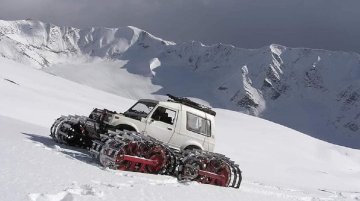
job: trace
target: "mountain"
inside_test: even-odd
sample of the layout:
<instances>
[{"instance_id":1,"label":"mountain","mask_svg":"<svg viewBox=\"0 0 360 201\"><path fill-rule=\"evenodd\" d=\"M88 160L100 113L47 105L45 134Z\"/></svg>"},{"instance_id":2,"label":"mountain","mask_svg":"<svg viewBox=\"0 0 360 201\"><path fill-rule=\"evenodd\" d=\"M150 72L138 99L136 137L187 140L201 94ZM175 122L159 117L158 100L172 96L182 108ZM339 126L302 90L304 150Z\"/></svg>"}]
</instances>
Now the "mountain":
<instances>
[{"instance_id":1,"label":"mountain","mask_svg":"<svg viewBox=\"0 0 360 201\"><path fill-rule=\"evenodd\" d=\"M300 131L316 138L340 145L360 149L360 54L301 48L290 48L275 44L257 49L242 49L230 45L218 44L208 46L196 41L179 44L158 38L143 30L133 27L111 28L92 28L80 29L69 27L61 27L37 21L24 20L22 21L0 21L0 56L37 68L58 76L83 84L128 98L135 99L147 97L162 99L164 94L169 93L195 98L203 101L213 107L239 111L266 119Z\"/></svg>"},{"instance_id":2,"label":"mountain","mask_svg":"<svg viewBox=\"0 0 360 201\"><path fill-rule=\"evenodd\" d=\"M360 150L334 145L311 137L299 132L263 119L232 111L216 108L216 144L215 151L226 155L240 165L243 177L240 189L226 188L192 182L179 183L176 178L164 175L155 175L107 169L100 166L96 160L92 158L87 150L55 143L49 135L51 124L61 115L73 114L88 115L94 107L103 107L113 110L123 111L133 105L135 100L125 98L64 79L5 58L0 58L0 148L0 193L2 201L26 200L33 201L84 201L147 200L151 201L164 200L182 201L187 200L201 200L216 201L220 199L231 201L243 200L274 201L358 201L360 197L360 185L359 181L360 171Z\"/></svg>"}]
</instances>

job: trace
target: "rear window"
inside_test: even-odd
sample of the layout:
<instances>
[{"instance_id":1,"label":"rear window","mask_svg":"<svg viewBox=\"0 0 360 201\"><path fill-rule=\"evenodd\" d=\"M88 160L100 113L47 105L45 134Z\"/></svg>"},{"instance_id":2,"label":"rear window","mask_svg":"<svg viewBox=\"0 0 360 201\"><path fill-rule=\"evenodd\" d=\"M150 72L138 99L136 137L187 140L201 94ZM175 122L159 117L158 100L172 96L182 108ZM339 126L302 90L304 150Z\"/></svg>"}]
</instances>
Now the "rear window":
<instances>
[{"instance_id":1,"label":"rear window","mask_svg":"<svg viewBox=\"0 0 360 201\"><path fill-rule=\"evenodd\" d=\"M187 130L200 134L207 136L211 136L211 124L210 120L206 119L194 114L187 112Z\"/></svg>"}]
</instances>

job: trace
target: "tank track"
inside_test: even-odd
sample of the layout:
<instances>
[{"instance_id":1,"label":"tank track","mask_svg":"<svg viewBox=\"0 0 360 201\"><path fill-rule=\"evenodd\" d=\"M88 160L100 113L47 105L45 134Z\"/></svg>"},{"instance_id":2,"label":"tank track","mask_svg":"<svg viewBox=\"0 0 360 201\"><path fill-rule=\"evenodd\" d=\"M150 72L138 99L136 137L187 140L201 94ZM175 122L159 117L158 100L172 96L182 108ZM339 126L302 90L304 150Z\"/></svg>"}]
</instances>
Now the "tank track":
<instances>
[{"instance_id":1,"label":"tank track","mask_svg":"<svg viewBox=\"0 0 360 201\"><path fill-rule=\"evenodd\" d=\"M160 141L145 135L131 131L107 130L100 120L107 111L99 110L95 109L91 114L90 117L73 115L63 116L57 119L51 127L50 132L50 136L58 143L85 148L87 148L91 154L102 166L118 170L167 175L176 176L180 182L195 181L200 183L228 187L239 188L242 179L240 170L238 165L227 157L223 155L216 153L198 150L186 150L182 152L169 147Z\"/></svg>"},{"instance_id":2,"label":"tank track","mask_svg":"<svg viewBox=\"0 0 360 201\"><path fill-rule=\"evenodd\" d=\"M90 152L93 157L98 159L101 165L114 169L155 174L159 174L174 175L177 164L177 157L169 147L151 137L142 135L142 134L131 131L123 131L118 130L114 131L110 131L105 135L101 135L101 140L94 140L92 145L90 148Z\"/></svg>"},{"instance_id":3,"label":"tank track","mask_svg":"<svg viewBox=\"0 0 360 201\"><path fill-rule=\"evenodd\" d=\"M55 121L50 130L50 135L54 140L56 142L62 144L66 144L72 146L76 146L86 148L92 145L92 139L88 133L92 130L91 127L96 128L96 123L92 121L92 120L85 116L79 116L75 115L75 116L70 115L68 116L62 116ZM93 124L93 125L86 128L87 124Z\"/></svg>"},{"instance_id":4,"label":"tank track","mask_svg":"<svg viewBox=\"0 0 360 201\"><path fill-rule=\"evenodd\" d=\"M233 161L224 155L216 153L199 150L184 150L180 159L181 163L179 168L177 177L179 181L196 181L200 183L207 184L237 188L239 188L242 179L241 172L238 165Z\"/></svg>"}]
</instances>

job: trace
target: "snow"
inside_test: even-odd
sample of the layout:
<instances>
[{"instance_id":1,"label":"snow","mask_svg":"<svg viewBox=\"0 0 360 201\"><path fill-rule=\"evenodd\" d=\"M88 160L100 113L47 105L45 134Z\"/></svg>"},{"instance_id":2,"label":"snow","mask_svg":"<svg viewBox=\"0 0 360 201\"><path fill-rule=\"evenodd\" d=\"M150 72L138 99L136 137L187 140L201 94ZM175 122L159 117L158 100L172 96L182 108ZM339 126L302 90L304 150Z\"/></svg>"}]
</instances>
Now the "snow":
<instances>
[{"instance_id":1,"label":"snow","mask_svg":"<svg viewBox=\"0 0 360 201\"><path fill-rule=\"evenodd\" d=\"M360 158L359 129L360 59L359 54L300 48L290 48L275 44L255 50L247 50L221 44L209 46L196 42L178 44L160 39L136 27L79 29L70 27L62 27L31 20L0 21L0 148L0 190L1 200L59 201L80 200L210 200L296 200L307 201L360 200ZM165 99L165 93L188 97L203 104L214 106L216 113L216 152L224 153L239 164L243 172L243 181L239 190L192 183L180 183L173 177L116 171L103 168L93 160L85 150L57 144L49 137L49 128L57 117L70 114L88 115L94 107L105 108L121 112L126 110L139 98ZM241 111L268 119L269 121L237 112Z\"/></svg>"},{"instance_id":2,"label":"snow","mask_svg":"<svg viewBox=\"0 0 360 201\"><path fill-rule=\"evenodd\" d=\"M95 61L77 64L58 64L48 68L45 71L56 75L79 83L88 86L102 90L106 89L106 91L111 93L120 95L124 97L136 100L140 97L145 98L156 98L156 96L151 94L155 91L159 90L162 86L153 85L150 77L145 77L140 75L129 73L123 66L127 64L127 61L119 60L121 61L104 61L99 60ZM156 68L157 62L154 58L152 67ZM73 73L74 68L78 73ZM101 80L101 83L98 82L94 80ZM132 88L132 91L127 89Z\"/></svg>"},{"instance_id":3,"label":"snow","mask_svg":"<svg viewBox=\"0 0 360 201\"><path fill-rule=\"evenodd\" d=\"M109 170L102 167L92 159L85 150L57 144L49 137L49 126L60 114L88 114L94 106L120 111L127 109L134 101L64 79L7 59L0 58L0 126L1 130L0 153L0 189L1 201L19 200L42 201L94 200L245 200L350 200L360 200L360 151L324 142L286 127L255 117L232 111L216 108L216 151L225 154L240 164L243 174L243 181L240 189L225 188L195 183L179 183L174 177ZM145 87L143 93L147 92Z\"/></svg>"},{"instance_id":4,"label":"snow","mask_svg":"<svg viewBox=\"0 0 360 201\"><path fill-rule=\"evenodd\" d=\"M1 101L0 110L3 115L47 127L52 124L54 119L65 113L69 113L88 114L94 107L98 107L102 108L106 105L110 110L123 110L130 106L133 102L129 100L85 86L77 84L59 77L49 74L43 72L21 64L16 63L10 60L0 58L1 64L0 84L1 90ZM38 121L43 118L46 121ZM18 84L7 81L10 80ZM120 102L123 104L118 104Z\"/></svg>"}]
</instances>

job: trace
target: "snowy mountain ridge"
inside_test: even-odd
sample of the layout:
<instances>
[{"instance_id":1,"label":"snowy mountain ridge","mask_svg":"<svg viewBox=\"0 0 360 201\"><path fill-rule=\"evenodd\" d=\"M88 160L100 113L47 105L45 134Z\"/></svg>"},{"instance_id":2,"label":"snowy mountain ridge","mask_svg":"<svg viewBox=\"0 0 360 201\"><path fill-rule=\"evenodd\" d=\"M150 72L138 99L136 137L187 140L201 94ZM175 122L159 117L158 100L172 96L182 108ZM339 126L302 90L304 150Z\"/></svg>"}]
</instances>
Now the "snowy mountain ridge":
<instances>
[{"instance_id":1,"label":"snowy mountain ridge","mask_svg":"<svg viewBox=\"0 0 360 201\"><path fill-rule=\"evenodd\" d=\"M97 28L79 29L71 27L61 27L37 21L29 20L22 20L18 21L0 21L0 36L2 40L2 47L1 56L17 61L22 57L21 54L26 57L20 61L40 67L46 67L59 62L59 58L64 57L67 59L72 56L83 56L107 58L115 59L122 54L131 46L135 43L142 44L151 39L161 42L161 44L172 44L172 42L165 41L155 37L148 33L135 27L109 28Z\"/></svg>"},{"instance_id":2,"label":"snowy mountain ridge","mask_svg":"<svg viewBox=\"0 0 360 201\"><path fill-rule=\"evenodd\" d=\"M31 65L56 75L129 98L143 98L142 96L162 95L169 92L184 96L197 98L207 101L211 106L249 113L282 124L326 141L355 148L360 148L360 56L355 53L338 52L303 48L291 48L279 45L272 45L257 49L248 50L222 44L207 46L197 42L177 44L156 37L147 32L134 27L112 28L92 28L80 29L69 27L62 27L30 20L20 21L0 21L0 56L22 63ZM134 76L136 84L127 85L120 81L129 76ZM102 77L101 82L95 84L92 73ZM135 92L137 88L146 88L148 95ZM77 68L79 76L73 75L73 68ZM105 66L100 69L87 64ZM126 71L116 70L119 67Z\"/></svg>"}]
</instances>

